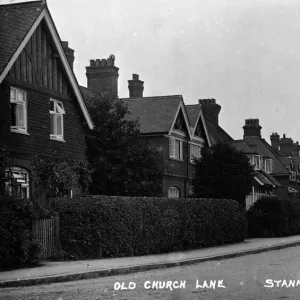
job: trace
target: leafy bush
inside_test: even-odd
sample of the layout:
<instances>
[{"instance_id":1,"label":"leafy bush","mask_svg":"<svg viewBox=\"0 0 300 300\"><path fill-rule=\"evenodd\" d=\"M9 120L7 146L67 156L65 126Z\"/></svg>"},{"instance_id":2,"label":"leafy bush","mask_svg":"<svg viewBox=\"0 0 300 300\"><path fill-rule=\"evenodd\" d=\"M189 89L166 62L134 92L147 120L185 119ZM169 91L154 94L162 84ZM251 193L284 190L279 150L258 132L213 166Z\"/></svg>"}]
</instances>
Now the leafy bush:
<instances>
[{"instance_id":1,"label":"leafy bush","mask_svg":"<svg viewBox=\"0 0 300 300\"><path fill-rule=\"evenodd\" d=\"M244 228L241 211L237 202L232 200L206 199L182 199L131 197L88 196L86 197L77 197L72 199L65 197L51 200L53 208L60 213L60 225L62 246L64 251L74 254L78 259L99 257L101 251L105 257L133 256L163 253L173 251L193 249L243 241Z\"/></svg>"},{"instance_id":2,"label":"leafy bush","mask_svg":"<svg viewBox=\"0 0 300 300\"><path fill-rule=\"evenodd\" d=\"M271 236L284 236L290 234L290 212L288 202L280 200L275 196L262 196L250 207L248 212L249 228L249 233L250 237Z\"/></svg>"},{"instance_id":3,"label":"leafy bush","mask_svg":"<svg viewBox=\"0 0 300 300\"><path fill-rule=\"evenodd\" d=\"M245 201L246 197L251 191L254 170L250 164L247 155L243 152L226 143L219 142L208 148L202 148L200 158L195 160L195 177L193 181L193 195L198 198L213 198L234 199L245 208Z\"/></svg>"},{"instance_id":4,"label":"leafy bush","mask_svg":"<svg viewBox=\"0 0 300 300\"><path fill-rule=\"evenodd\" d=\"M0 198L1 211L0 218L0 268L15 267L15 266L38 264L40 260L41 246L32 233L31 229L32 227L32 221L35 216L33 203L26 199L18 199L13 197L1 195Z\"/></svg>"}]
</instances>

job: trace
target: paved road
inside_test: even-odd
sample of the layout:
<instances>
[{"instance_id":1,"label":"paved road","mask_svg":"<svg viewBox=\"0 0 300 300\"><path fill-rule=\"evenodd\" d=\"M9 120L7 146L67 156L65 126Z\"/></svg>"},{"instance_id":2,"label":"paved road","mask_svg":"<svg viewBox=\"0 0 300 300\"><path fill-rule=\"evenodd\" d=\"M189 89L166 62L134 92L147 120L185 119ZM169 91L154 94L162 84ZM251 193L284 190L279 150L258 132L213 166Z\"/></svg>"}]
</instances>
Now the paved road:
<instances>
[{"instance_id":1,"label":"paved road","mask_svg":"<svg viewBox=\"0 0 300 300\"><path fill-rule=\"evenodd\" d=\"M190 300L209 299L300 299L300 246L236 258L202 263L194 265L143 272L133 274L58 284L45 285L32 287L4 289L0 290L0 299L17 299L74 300L79 299L84 300L107 299L127 300L158 299ZM114 290L122 285L128 290ZM283 280L287 282L275 282L275 280ZM273 285L273 288L264 286ZM202 285L206 282L206 287Z\"/></svg>"}]
</instances>

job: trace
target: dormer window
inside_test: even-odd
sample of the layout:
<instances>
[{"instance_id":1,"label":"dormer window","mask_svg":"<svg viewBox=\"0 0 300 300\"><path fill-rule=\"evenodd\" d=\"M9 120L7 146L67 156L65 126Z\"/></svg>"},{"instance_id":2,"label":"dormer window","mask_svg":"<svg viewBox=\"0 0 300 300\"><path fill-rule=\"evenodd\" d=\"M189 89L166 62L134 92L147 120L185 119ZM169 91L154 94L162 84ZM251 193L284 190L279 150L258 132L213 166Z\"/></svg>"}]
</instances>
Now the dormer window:
<instances>
[{"instance_id":1,"label":"dormer window","mask_svg":"<svg viewBox=\"0 0 300 300\"><path fill-rule=\"evenodd\" d=\"M254 170L260 170L261 168L261 159L260 155L248 155L250 164L254 167Z\"/></svg>"},{"instance_id":2,"label":"dormer window","mask_svg":"<svg viewBox=\"0 0 300 300\"><path fill-rule=\"evenodd\" d=\"M272 159L265 159L264 164L264 171L267 173L272 173Z\"/></svg>"}]
</instances>

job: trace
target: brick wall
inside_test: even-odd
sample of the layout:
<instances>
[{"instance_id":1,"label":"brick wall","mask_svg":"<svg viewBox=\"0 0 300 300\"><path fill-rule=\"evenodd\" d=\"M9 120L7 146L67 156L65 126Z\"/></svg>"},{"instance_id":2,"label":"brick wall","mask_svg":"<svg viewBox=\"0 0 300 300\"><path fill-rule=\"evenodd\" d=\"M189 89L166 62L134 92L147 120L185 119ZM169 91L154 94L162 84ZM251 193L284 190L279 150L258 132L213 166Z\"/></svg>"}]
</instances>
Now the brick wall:
<instances>
[{"instance_id":1,"label":"brick wall","mask_svg":"<svg viewBox=\"0 0 300 300\"><path fill-rule=\"evenodd\" d=\"M1 143L7 146L13 157L25 159L29 159L33 155L45 152L46 150L55 149L75 159L81 159L85 157L85 137L83 124L84 120L76 98L71 95L60 95L32 86L23 84L13 79L6 79L0 86L0 118L4 119L5 123L1 137ZM10 106L9 102L10 96L10 85L19 88L27 92L27 103L28 135L16 133L10 131ZM63 102L66 113L64 116L64 138L66 142L62 142L50 140L50 128L49 103L50 97Z\"/></svg>"}]
</instances>

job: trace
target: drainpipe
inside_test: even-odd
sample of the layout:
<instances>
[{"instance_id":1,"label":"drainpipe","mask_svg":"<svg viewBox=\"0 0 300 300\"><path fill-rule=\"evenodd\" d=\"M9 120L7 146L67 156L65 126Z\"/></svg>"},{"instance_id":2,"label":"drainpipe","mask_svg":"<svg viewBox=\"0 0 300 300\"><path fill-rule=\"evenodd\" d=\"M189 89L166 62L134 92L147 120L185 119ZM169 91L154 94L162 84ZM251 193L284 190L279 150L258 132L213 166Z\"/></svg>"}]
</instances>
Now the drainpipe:
<instances>
[{"instance_id":1,"label":"drainpipe","mask_svg":"<svg viewBox=\"0 0 300 300\"><path fill-rule=\"evenodd\" d=\"M187 170L186 174L185 187L185 198L187 198L187 185L189 177L189 168L190 152L190 148L189 139L187 142Z\"/></svg>"}]
</instances>

